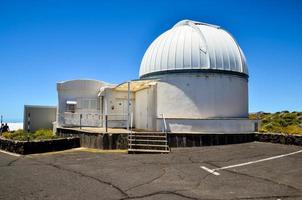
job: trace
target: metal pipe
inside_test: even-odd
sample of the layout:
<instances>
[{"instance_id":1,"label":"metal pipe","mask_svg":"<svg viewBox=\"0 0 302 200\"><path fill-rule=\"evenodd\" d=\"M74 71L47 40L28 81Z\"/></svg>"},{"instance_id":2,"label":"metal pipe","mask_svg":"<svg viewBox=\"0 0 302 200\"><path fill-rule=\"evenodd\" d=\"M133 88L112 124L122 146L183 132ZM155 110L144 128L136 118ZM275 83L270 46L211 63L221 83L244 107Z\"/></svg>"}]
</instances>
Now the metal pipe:
<instances>
[{"instance_id":1,"label":"metal pipe","mask_svg":"<svg viewBox=\"0 0 302 200\"><path fill-rule=\"evenodd\" d=\"M82 129L82 114L80 114L80 129Z\"/></svg>"},{"instance_id":2,"label":"metal pipe","mask_svg":"<svg viewBox=\"0 0 302 200\"><path fill-rule=\"evenodd\" d=\"M164 132L168 131L167 130L166 120L165 119L164 114L162 114L162 117L164 125Z\"/></svg>"},{"instance_id":3,"label":"metal pipe","mask_svg":"<svg viewBox=\"0 0 302 200\"><path fill-rule=\"evenodd\" d=\"M133 122L133 112L131 112L131 116L130 121L131 119L130 125L131 123L130 128L130 132L132 132Z\"/></svg>"},{"instance_id":4,"label":"metal pipe","mask_svg":"<svg viewBox=\"0 0 302 200\"><path fill-rule=\"evenodd\" d=\"M105 115L105 131L107 134L108 130L108 115Z\"/></svg>"},{"instance_id":5,"label":"metal pipe","mask_svg":"<svg viewBox=\"0 0 302 200\"><path fill-rule=\"evenodd\" d=\"M101 107L100 105L101 113L101 124L102 122L101 126L103 127L104 125L104 121L103 123L104 117L104 96L101 96Z\"/></svg>"},{"instance_id":6,"label":"metal pipe","mask_svg":"<svg viewBox=\"0 0 302 200\"><path fill-rule=\"evenodd\" d=\"M127 103L128 101L127 106L127 130L129 131L130 116L130 81L126 82L128 83L128 90Z\"/></svg>"}]
</instances>

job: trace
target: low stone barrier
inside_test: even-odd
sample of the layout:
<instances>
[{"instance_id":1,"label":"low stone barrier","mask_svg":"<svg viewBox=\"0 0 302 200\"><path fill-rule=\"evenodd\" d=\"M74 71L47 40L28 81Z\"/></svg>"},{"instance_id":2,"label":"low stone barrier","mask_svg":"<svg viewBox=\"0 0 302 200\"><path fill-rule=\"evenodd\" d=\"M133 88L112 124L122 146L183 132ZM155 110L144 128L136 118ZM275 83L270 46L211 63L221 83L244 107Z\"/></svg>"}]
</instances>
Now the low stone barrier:
<instances>
[{"instance_id":1,"label":"low stone barrier","mask_svg":"<svg viewBox=\"0 0 302 200\"><path fill-rule=\"evenodd\" d=\"M126 133L111 133L113 134L107 133L92 133L79 130L75 130L62 128L57 128L57 132L56 134L61 137L79 137L80 141L80 146L83 147L99 149L127 149L128 147L128 134Z\"/></svg>"},{"instance_id":2,"label":"low stone barrier","mask_svg":"<svg viewBox=\"0 0 302 200\"><path fill-rule=\"evenodd\" d=\"M17 141L8 139L1 137L0 138L0 149L7 151L25 155L26 154L42 153L47 152L63 150L80 147L80 142L79 138L72 137L47 140L33 141Z\"/></svg>"},{"instance_id":3,"label":"low stone barrier","mask_svg":"<svg viewBox=\"0 0 302 200\"><path fill-rule=\"evenodd\" d=\"M273 133L259 133L255 134L255 140L261 142L267 142L283 144L290 145L297 145L302 146L302 135L287 134Z\"/></svg>"}]
</instances>

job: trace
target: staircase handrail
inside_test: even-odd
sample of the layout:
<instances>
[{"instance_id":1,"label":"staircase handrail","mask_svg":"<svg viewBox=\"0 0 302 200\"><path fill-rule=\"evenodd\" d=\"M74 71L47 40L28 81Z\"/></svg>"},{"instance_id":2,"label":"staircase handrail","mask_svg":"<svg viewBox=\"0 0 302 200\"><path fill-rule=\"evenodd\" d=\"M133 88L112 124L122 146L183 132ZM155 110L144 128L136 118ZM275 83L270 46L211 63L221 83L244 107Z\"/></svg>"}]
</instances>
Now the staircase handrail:
<instances>
[{"instance_id":1,"label":"staircase handrail","mask_svg":"<svg viewBox=\"0 0 302 200\"><path fill-rule=\"evenodd\" d=\"M164 131L167 142L168 140L167 127L166 120L163 113L162 112L162 117L164 125ZM168 150L168 147L165 149Z\"/></svg>"},{"instance_id":2,"label":"staircase handrail","mask_svg":"<svg viewBox=\"0 0 302 200\"><path fill-rule=\"evenodd\" d=\"M166 120L164 116L164 114L162 114L162 118L164 125L164 132L167 133L167 129Z\"/></svg>"}]
</instances>

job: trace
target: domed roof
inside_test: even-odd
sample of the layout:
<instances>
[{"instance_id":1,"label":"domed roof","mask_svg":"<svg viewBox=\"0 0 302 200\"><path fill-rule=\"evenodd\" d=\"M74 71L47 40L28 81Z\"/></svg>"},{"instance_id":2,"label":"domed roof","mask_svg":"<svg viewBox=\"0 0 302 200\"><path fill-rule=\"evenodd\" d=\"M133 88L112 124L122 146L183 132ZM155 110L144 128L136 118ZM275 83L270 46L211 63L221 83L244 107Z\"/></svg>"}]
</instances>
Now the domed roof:
<instances>
[{"instance_id":1,"label":"domed roof","mask_svg":"<svg viewBox=\"0 0 302 200\"><path fill-rule=\"evenodd\" d=\"M204 71L234 73L241 74L247 77L248 75L248 71L245 58L243 53L239 46L234 39L229 33L218 26L208 24L189 20L182 20L169 30L160 35L159 37L154 40L145 53L141 63L139 75L142 78L155 75L167 73L188 72L200 72Z\"/></svg>"}]
</instances>

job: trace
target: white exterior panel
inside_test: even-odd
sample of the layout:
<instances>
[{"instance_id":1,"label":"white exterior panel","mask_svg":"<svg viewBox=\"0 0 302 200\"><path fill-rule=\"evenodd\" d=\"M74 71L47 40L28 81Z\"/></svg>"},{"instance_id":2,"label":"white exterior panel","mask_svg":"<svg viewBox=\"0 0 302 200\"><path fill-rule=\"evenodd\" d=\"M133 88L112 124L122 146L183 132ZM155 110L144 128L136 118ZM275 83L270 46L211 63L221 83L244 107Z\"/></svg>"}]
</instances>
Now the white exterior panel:
<instances>
[{"instance_id":1,"label":"white exterior panel","mask_svg":"<svg viewBox=\"0 0 302 200\"><path fill-rule=\"evenodd\" d=\"M203 119L214 118L248 118L248 83L246 79L239 76L223 74L168 74L170 75L162 76L157 85L157 114L158 118L162 114L168 118L199 118Z\"/></svg>"},{"instance_id":2,"label":"white exterior panel","mask_svg":"<svg viewBox=\"0 0 302 200\"><path fill-rule=\"evenodd\" d=\"M258 131L258 124L257 120L241 119L231 119L233 118L225 119L179 119L167 118L166 120L167 128L169 132L178 133L222 133L226 134L235 133L250 133ZM163 126L162 119L159 118L157 121L157 130L162 130Z\"/></svg>"}]
</instances>

